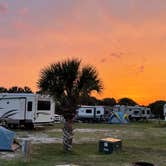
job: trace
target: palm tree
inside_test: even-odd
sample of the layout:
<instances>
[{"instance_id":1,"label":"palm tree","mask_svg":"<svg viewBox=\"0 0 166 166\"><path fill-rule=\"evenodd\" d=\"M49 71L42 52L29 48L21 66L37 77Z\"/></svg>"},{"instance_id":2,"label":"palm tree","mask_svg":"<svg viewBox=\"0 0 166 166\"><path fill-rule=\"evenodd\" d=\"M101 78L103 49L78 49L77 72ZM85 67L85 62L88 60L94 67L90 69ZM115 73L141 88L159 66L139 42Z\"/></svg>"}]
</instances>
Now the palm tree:
<instances>
[{"instance_id":1,"label":"palm tree","mask_svg":"<svg viewBox=\"0 0 166 166\"><path fill-rule=\"evenodd\" d=\"M101 92L103 88L101 81L98 77L98 75L96 69L90 65L85 66L81 68L81 61L77 59L70 59L72 60L67 60L60 62L55 63L50 65L42 70L41 73L40 77L37 83L40 91L44 93L50 94L55 100L58 105L60 106L59 109L65 120L64 124L63 133L63 140L64 150L67 151L71 151L72 146L73 130L73 118L75 118L77 106L78 108L79 97L83 95L89 95L93 91Z\"/></svg>"}]
</instances>

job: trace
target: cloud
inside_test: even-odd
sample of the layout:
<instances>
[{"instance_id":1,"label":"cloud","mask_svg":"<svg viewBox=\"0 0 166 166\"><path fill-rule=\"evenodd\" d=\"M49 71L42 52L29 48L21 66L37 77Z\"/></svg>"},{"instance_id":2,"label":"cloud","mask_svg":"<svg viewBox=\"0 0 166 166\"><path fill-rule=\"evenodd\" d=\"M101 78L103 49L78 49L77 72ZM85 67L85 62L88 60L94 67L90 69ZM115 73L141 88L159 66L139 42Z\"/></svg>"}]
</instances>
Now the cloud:
<instances>
[{"instance_id":1,"label":"cloud","mask_svg":"<svg viewBox=\"0 0 166 166\"><path fill-rule=\"evenodd\" d=\"M143 64L138 65L140 64L136 65L138 64L132 64L127 66L126 67L126 68L129 74L130 73L132 75L138 76L143 73L144 73L145 69L145 65Z\"/></svg>"},{"instance_id":2,"label":"cloud","mask_svg":"<svg viewBox=\"0 0 166 166\"><path fill-rule=\"evenodd\" d=\"M116 53L117 52L112 52L110 55L111 57L116 58L121 58L121 56L123 53L122 52Z\"/></svg>"},{"instance_id":3,"label":"cloud","mask_svg":"<svg viewBox=\"0 0 166 166\"><path fill-rule=\"evenodd\" d=\"M104 63L108 60L106 58L102 58L100 61L102 63Z\"/></svg>"},{"instance_id":4,"label":"cloud","mask_svg":"<svg viewBox=\"0 0 166 166\"><path fill-rule=\"evenodd\" d=\"M143 65L139 66L137 69L137 73L143 73L145 68L145 66Z\"/></svg>"},{"instance_id":5,"label":"cloud","mask_svg":"<svg viewBox=\"0 0 166 166\"><path fill-rule=\"evenodd\" d=\"M1 3L0 6L0 13L6 13L8 9L8 4L6 3Z\"/></svg>"}]
</instances>

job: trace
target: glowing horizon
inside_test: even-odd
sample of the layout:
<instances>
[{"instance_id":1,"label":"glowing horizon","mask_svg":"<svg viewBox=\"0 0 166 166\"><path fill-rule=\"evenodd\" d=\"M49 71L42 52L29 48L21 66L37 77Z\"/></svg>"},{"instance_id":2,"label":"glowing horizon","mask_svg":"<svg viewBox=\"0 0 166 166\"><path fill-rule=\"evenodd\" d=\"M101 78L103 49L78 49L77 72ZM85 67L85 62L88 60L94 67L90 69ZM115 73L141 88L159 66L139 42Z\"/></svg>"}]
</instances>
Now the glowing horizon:
<instances>
[{"instance_id":1,"label":"glowing horizon","mask_svg":"<svg viewBox=\"0 0 166 166\"><path fill-rule=\"evenodd\" d=\"M131 98L140 104L147 104L157 100L166 100L165 92L166 90L166 55L166 22L165 18L166 14L166 1L158 0L151 0L147 1L141 0L78 0L50 0L46 1L42 0L16 0L11 2L10 0L0 0L0 59L0 79L1 77L0 85L8 88L15 85L20 86L30 86L34 92L37 88L36 85L41 69L51 63L68 58L77 57L81 59L84 64L91 64L96 67L103 82L104 86L104 90L102 95L97 97L102 98L109 97L119 99L123 97L127 97Z\"/></svg>"}]
</instances>

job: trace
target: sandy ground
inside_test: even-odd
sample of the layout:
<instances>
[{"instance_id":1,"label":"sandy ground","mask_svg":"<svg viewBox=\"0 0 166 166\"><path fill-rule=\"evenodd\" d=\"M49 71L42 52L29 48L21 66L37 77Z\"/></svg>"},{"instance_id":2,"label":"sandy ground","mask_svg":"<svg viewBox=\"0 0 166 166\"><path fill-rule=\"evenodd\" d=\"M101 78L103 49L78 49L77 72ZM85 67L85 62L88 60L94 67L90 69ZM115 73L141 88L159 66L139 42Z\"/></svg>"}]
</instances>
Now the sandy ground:
<instances>
[{"instance_id":1,"label":"sandy ground","mask_svg":"<svg viewBox=\"0 0 166 166\"><path fill-rule=\"evenodd\" d=\"M21 134L17 134L20 135L15 137L18 139L21 145L24 140L30 140L32 144L49 143L62 143L62 138L50 137L45 133L44 134L40 132L35 132L32 134L25 134L25 131L22 137ZM21 148L14 152L0 152L0 158L3 159L7 159L7 160L21 157L22 155ZM109 130L103 129L74 129L74 133L77 132L82 133L86 133L101 132L105 133L109 132ZM96 141L96 138L93 138L83 137L78 140L80 141L78 141L74 139L73 141L74 143L91 142ZM52 129L48 131L51 132L62 132L62 130L60 129Z\"/></svg>"},{"instance_id":2,"label":"sandy ground","mask_svg":"<svg viewBox=\"0 0 166 166\"><path fill-rule=\"evenodd\" d=\"M45 132L44 134L40 132L36 132L32 134L28 134L25 136L18 136L17 139L20 140L30 140L32 144L47 143L62 143L62 138L56 137L49 137ZM74 133L90 133L99 132L106 133L110 133L110 130L102 129L74 129ZM82 143L83 140L86 141L91 141L91 139L90 138L86 138L81 141L81 139L79 139L79 142L75 140L74 139L74 143ZM56 132L62 132L62 129L52 129L48 131L51 132L53 133ZM95 138L94 139L95 141Z\"/></svg>"},{"instance_id":3,"label":"sandy ground","mask_svg":"<svg viewBox=\"0 0 166 166\"><path fill-rule=\"evenodd\" d=\"M21 149L16 150L18 151L12 152L0 152L0 158L3 159L7 160L19 158L22 156Z\"/></svg>"},{"instance_id":4,"label":"sandy ground","mask_svg":"<svg viewBox=\"0 0 166 166\"><path fill-rule=\"evenodd\" d=\"M17 137L17 139L21 141L26 140L30 140L32 144L48 143L61 143L62 141L62 139L54 137L48 137L48 135L46 134L39 134L41 133L37 134L33 135L34 134L29 134L25 137Z\"/></svg>"}]
</instances>

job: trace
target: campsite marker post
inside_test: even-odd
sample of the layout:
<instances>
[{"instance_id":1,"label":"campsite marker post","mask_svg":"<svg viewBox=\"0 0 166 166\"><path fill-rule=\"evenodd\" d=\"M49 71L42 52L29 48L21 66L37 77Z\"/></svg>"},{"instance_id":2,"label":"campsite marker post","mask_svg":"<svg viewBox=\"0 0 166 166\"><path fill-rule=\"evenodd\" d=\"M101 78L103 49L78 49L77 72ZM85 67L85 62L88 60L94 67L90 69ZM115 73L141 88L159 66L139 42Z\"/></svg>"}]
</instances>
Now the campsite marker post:
<instances>
[{"instance_id":1,"label":"campsite marker post","mask_svg":"<svg viewBox=\"0 0 166 166\"><path fill-rule=\"evenodd\" d=\"M22 151L24 158L25 161L28 162L30 161L31 145L31 144L30 140L23 140L22 145Z\"/></svg>"}]
</instances>

